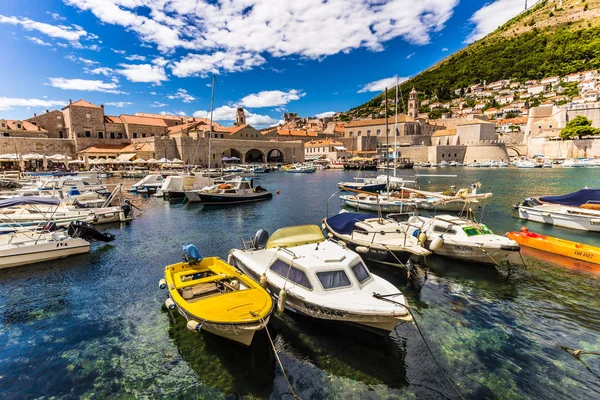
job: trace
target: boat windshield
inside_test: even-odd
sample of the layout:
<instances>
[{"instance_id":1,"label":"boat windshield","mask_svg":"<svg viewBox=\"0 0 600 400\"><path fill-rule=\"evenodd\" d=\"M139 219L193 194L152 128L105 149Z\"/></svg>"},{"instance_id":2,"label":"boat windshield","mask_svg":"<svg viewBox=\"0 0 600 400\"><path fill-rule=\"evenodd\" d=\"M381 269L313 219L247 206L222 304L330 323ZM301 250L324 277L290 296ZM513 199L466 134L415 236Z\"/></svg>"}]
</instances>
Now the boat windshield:
<instances>
[{"instance_id":1,"label":"boat windshield","mask_svg":"<svg viewBox=\"0 0 600 400\"><path fill-rule=\"evenodd\" d=\"M486 225L482 224L478 226L480 227L471 226L462 228L465 233L468 237L480 235L490 234L494 234L493 233Z\"/></svg>"},{"instance_id":2,"label":"boat windshield","mask_svg":"<svg viewBox=\"0 0 600 400\"><path fill-rule=\"evenodd\" d=\"M368 280L370 276L366 268L362 262L360 262L355 265L351 267L352 270L354 274L357 279L361 284Z\"/></svg>"},{"instance_id":3,"label":"boat windshield","mask_svg":"<svg viewBox=\"0 0 600 400\"><path fill-rule=\"evenodd\" d=\"M352 285L347 275L344 270L336 270L334 271L325 271L317 272L316 274L322 286L325 290L337 289L351 286Z\"/></svg>"},{"instance_id":4,"label":"boat windshield","mask_svg":"<svg viewBox=\"0 0 600 400\"><path fill-rule=\"evenodd\" d=\"M283 278L287 280L297 284L307 289L312 290L312 286L308 278L304 272L294 267L279 259L278 259L270 266L270 270L279 275Z\"/></svg>"}]
</instances>

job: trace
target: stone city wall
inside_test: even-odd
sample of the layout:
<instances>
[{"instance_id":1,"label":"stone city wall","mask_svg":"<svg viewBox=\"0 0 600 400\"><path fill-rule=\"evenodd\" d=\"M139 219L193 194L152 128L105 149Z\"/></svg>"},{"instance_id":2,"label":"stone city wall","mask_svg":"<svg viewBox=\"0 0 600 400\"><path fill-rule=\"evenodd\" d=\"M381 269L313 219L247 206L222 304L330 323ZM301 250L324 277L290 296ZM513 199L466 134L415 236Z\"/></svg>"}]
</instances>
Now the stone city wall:
<instances>
[{"instance_id":1,"label":"stone city wall","mask_svg":"<svg viewBox=\"0 0 600 400\"><path fill-rule=\"evenodd\" d=\"M414 162L424 162L428 160L428 151L429 147L421 146L416 146L414 147L405 147L399 148L399 157L408 158Z\"/></svg>"},{"instance_id":2,"label":"stone city wall","mask_svg":"<svg viewBox=\"0 0 600 400\"><path fill-rule=\"evenodd\" d=\"M77 151L80 151L92 146L103 147L103 146L108 147L116 147L120 146L124 147L132 142L128 139L109 139L87 138L77 138L76 143Z\"/></svg>"},{"instance_id":3,"label":"stone city wall","mask_svg":"<svg viewBox=\"0 0 600 400\"><path fill-rule=\"evenodd\" d=\"M470 145L466 146L466 153L463 162L467 163L489 161L509 161L509 157L505 145L501 143L481 143L483 144Z\"/></svg>"},{"instance_id":4,"label":"stone city wall","mask_svg":"<svg viewBox=\"0 0 600 400\"><path fill-rule=\"evenodd\" d=\"M439 146L432 146L428 147L428 161L432 163L439 163L442 161L452 162L451 161L463 162L465 158L467 147L465 146L446 146L443 145Z\"/></svg>"},{"instance_id":5,"label":"stone city wall","mask_svg":"<svg viewBox=\"0 0 600 400\"><path fill-rule=\"evenodd\" d=\"M527 153L530 157L534 154L542 154L548 157L587 158L600 157L600 138L576 140L549 140L546 138L530 138L528 142L528 148Z\"/></svg>"},{"instance_id":6,"label":"stone city wall","mask_svg":"<svg viewBox=\"0 0 600 400\"><path fill-rule=\"evenodd\" d=\"M0 153L17 153L23 155L33 153L41 154L49 156L56 154L61 154L76 158L75 141L71 139L39 138L9 137L0 137Z\"/></svg>"}]
</instances>

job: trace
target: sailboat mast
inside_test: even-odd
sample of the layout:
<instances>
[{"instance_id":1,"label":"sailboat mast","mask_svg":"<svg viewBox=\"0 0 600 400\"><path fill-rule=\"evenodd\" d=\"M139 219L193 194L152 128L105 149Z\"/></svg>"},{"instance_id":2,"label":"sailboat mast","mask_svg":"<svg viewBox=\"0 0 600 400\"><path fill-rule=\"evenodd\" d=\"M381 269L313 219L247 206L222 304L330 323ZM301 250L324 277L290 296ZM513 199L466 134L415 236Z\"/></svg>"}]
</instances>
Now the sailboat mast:
<instances>
[{"instance_id":1,"label":"sailboat mast","mask_svg":"<svg viewBox=\"0 0 600 400\"><path fill-rule=\"evenodd\" d=\"M211 165L211 143L213 131L213 121L214 99L215 77L213 74L212 81L211 97L210 116L210 124L208 152L208 169L210 169Z\"/></svg>"},{"instance_id":2,"label":"sailboat mast","mask_svg":"<svg viewBox=\"0 0 600 400\"><path fill-rule=\"evenodd\" d=\"M394 177L396 177L397 161L397 146L398 124L398 78L396 78L396 82L395 103L395 120L394 141Z\"/></svg>"},{"instance_id":3,"label":"sailboat mast","mask_svg":"<svg viewBox=\"0 0 600 400\"><path fill-rule=\"evenodd\" d=\"M386 140L386 164L385 164L387 175L387 179L386 190L389 194L389 140L388 117L388 98L387 94L388 90L386 86L385 91L385 118Z\"/></svg>"}]
</instances>

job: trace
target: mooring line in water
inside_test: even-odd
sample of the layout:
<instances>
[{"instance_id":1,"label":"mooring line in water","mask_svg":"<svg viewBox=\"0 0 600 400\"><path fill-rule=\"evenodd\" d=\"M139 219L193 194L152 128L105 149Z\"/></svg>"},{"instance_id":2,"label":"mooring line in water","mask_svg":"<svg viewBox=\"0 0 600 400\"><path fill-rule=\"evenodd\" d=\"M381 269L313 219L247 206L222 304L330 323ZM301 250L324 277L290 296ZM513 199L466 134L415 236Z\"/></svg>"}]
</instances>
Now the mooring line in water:
<instances>
[{"instance_id":1,"label":"mooring line in water","mask_svg":"<svg viewBox=\"0 0 600 400\"><path fill-rule=\"evenodd\" d=\"M581 355L599 355L600 357L600 352L596 351L584 351L577 349L570 348L565 346L561 346L561 348L568 352L584 365L587 370L591 373L598 378L600 378L600 375L594 371L585 363L581 357Z\"/></svg>"},{"instance_id":2,"label":"mooring line in water","mask_svg":"<svg viewBox=\"0 0 600 400\"><path fill-rule=\"evenodd\" d=\"M281 370L290 390L290 393L295 399L302 400L294 391L286 372L285 371L282 363L280 359L277 351L268 329L267 325L262 317L260 319L265 326L265 330L268 336L268 338L272 347L276 358L281 369Z\"/></svg>"},{"instance_id":3,"label":"mooring line in water","mask_svg":"<svg viewBox=\"0 0 600 400\"><path fill-rule=\"evenodd\" d=\"M527 266L525 262L521 253L521 251L518 251L520 258L524 267L527 268Z\"/></svg>"},{"instance_id":4,"label":"mooring line in water","mask_svg":"<svg viewBox=\"0 0 600 400\"><path fill-rule=\"evenodd\" d=\"M479 246L480 250L482 250L482 252L488 256L497 267L501 267L499 263L481 246Z\"/></svg>"}]
</instances>

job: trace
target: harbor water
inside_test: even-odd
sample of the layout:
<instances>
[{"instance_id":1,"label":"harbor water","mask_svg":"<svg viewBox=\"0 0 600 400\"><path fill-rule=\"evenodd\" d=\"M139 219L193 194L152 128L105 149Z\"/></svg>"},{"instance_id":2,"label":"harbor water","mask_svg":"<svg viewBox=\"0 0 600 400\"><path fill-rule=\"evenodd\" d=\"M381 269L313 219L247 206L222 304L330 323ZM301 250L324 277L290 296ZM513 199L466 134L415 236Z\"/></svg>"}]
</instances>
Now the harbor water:
<instances>
[{"instance_id":1,"label":"harbor water","mask_svg":"<svg viewBox=\"0 0 600 400\"><path fill-rule=\"evenodd\" d=\"M195 399L292 399L291 391L263 331L248 349L205 333L189 333L182 317L163 308L166 293L158 288L164 266L181 260L183 243L195 243L203 256L217 255L225 260L230 249L239 247L261 227L270 233L285 226L321 222L322 218L339 212L339 200L329 198L337 189L336 182L352 180L356 173L326 170L310 174L269 173L261 185L281 193L269 201L224 208L168 202L158 198L133 198L142 210L131 223L100 227L117 235L114 242L93 244L90 254L0 271L0 398L15 399L63 398L68 399L142 398ZM385 277L405 293L431 352L413 324L405 324L383 338L346 325L326 323L288 314L273 316L268 328L294 393L303 399L458 398L449 380L466 399L571 399L600 398L600 356L585 353L575 358L567 349L600 352L600 274L561 267L525 255L525 267L518 258L498 268L428 257L425 276L419 286L408 282L404 271L370 264L372 271ZM414 170L418 173L458 174L456 178L422 177L418 180L424 189L445 189L450 183L460 188L479 180L482 192L493 192L483 210L483 220L497 235L526 226L532 231L600 246L600 234L575 231L519 220L511 206L529 196L570 193L585 186L600 187L600 169L487 169L449 168Z\"/></svg>"}]
</instances>

